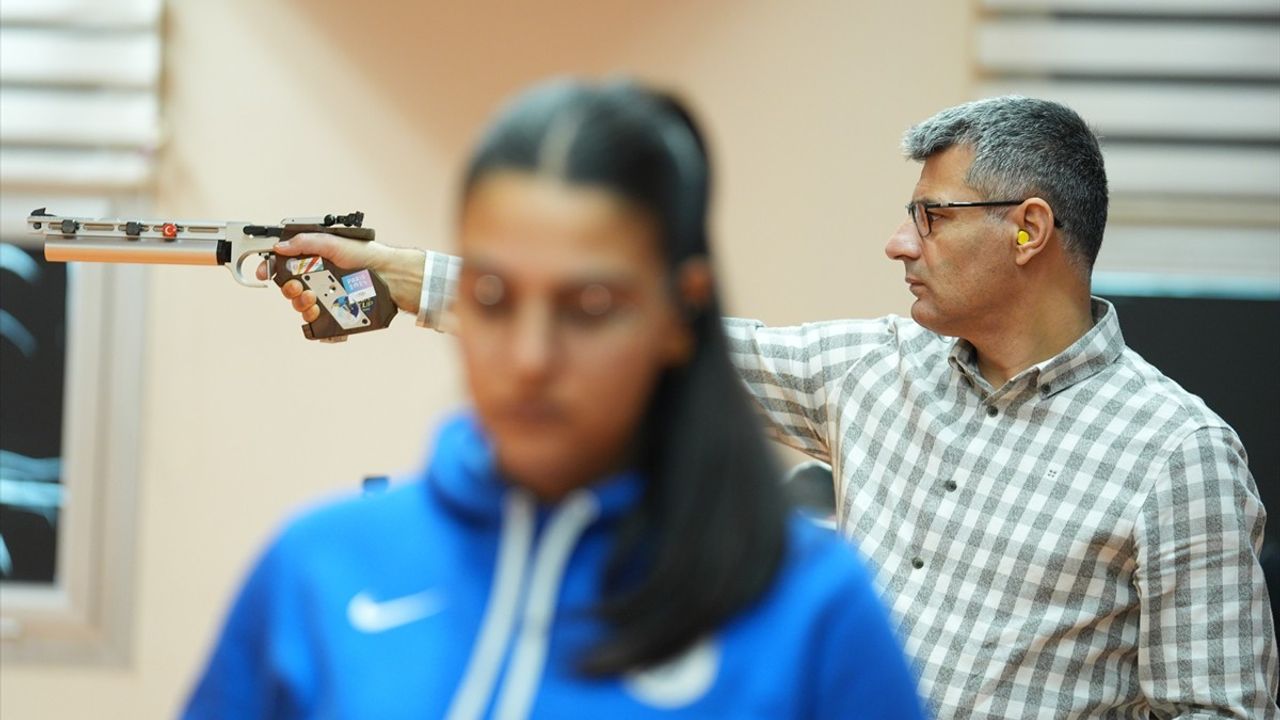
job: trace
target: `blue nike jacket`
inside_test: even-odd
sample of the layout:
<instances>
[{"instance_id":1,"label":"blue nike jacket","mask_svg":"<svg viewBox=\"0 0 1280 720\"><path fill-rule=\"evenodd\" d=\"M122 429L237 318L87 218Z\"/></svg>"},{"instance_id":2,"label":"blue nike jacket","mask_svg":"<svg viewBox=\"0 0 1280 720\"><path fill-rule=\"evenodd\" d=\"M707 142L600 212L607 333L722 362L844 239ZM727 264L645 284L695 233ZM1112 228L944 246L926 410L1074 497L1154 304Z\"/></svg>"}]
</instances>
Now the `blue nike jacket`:
<instances>
[{"instance_id":1,"label":"blue nike jacket","mask_svg":"<svg viewBox=\"0 0 1280 720\"><path fill-rule=\"evenodd\" d=\"M261 558L239 594L220 639L183 715L189 719L312 718L424 719L515 718L864 718L908 720L922 717L914 680L867 575L851 546L798 516L789 524L785 559L770 591L714 634L662 666L615 678L589 679L574 673L575 662L605 629L588 611L599 599L599 582L617 520L640 497L643 479L634 473L621 473L548 507L499 479L489 447L473 418L462 418L445 425L423 476L377 495L346 499L306 513L289 523ZM671 613L680 613L680 598L671 598Z\"/></svg>"}]
</instances>

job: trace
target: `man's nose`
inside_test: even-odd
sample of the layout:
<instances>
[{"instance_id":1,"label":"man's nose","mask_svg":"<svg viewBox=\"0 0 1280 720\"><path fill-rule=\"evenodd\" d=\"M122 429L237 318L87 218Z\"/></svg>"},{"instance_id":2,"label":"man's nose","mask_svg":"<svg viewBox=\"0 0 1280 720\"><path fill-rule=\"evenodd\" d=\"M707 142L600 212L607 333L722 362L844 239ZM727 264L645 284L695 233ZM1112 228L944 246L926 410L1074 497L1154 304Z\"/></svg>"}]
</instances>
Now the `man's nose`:
<instances>
[{"instance_id":1,"label":"man's nose","mask_svg":"<svg viewBox=\"0 0 1280 720\"><path fill-rule=\"evenodd\" d=\"M909 219L903 221L900 225L891 235L885 247L885 253L890 260L908 260L915 259L919 256L920 248L920 239L919 234L913 222Z\"/></svg>"}]
</instances>

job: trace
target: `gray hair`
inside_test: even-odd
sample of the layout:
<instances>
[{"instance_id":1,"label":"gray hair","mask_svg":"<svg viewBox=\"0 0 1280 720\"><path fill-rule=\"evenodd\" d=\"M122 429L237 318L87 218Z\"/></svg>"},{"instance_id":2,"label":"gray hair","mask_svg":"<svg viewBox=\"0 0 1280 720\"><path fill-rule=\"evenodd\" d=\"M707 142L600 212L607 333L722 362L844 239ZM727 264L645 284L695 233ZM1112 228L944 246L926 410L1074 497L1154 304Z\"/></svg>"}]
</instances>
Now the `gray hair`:
<instances>
[{"instance_id":1,"label":"gray hair","mask_svg":"<svg viewBox=\"0 0 1280 720\"><path fill-rule=\"evenodd\" d=\"M1108 193L1106 175L1098 138L1081 117L1071 109L1055 102L1018 96L1006 96L975 101L944 110L905 132L901 148L906 156L920 162L957 144L973 148L974 159L965 182L994 201L1041 197L1052 207L1056 220L1061 222L1065 248L1087 275L1091 271L1101 244L1108 211Z\"/></svg>"}]
</instances>

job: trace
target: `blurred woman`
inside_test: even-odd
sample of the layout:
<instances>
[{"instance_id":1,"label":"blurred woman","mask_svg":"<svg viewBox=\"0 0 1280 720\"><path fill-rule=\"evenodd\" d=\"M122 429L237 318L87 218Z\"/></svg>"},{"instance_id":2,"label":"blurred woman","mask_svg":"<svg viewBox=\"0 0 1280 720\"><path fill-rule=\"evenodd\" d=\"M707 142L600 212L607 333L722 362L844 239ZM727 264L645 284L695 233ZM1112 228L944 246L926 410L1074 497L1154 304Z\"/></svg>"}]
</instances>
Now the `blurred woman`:
<instances>
[{"instance_id":1,"label":"blurred woman","mask_svg":"<svg viewBox=\"0 0 1280 720\"><path fill-rule=\"evenodd\" d=\"M845 542L789 514L770 453L727 354L706 243L709 167L702 139L686 111L673 99L631 83L554 82L528 91L501 113L472 156L463 187L457 236L462 263L453 312L474 411L444 425L422 473L381 495L346 500L310 511L288 524L251 573L187 710L186 717L553 718L697 717L702 718L916 718L920 713L914 683L866 573Z\"/></svg>"}]
</instances>

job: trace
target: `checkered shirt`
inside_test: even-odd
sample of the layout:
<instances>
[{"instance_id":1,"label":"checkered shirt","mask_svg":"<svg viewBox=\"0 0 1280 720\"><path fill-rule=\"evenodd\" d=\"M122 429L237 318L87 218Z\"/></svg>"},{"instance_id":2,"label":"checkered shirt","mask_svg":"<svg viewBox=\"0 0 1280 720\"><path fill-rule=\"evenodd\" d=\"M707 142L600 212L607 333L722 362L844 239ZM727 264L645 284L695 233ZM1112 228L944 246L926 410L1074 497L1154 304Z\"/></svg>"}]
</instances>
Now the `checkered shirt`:
<instances>
[{"instance_id":1,"label":"checkered shirt","mask_svg":"<svg viewBox=\"0 0 1280 720\"><path fill-rule=\"evenodd\" d=\"M1114 308L1096 299L1094 328L1058 356L1037 364L995 390L979 373L972 345L935 334L899 316L770 328L755 320L726 320L733 359L779 440L833 466L839 526L867 556L920 678L922 693L938 718L1276 718L1277 653L1266 588L1258 559L1266 516L1237 435L1202 403L1125 347ZM437 328L456 281L458 259L428 252L419 324Z\"/></svg>"},{"instance_id":2,"label":"checkered shirt","mask_svg":"<svg viewBox=\"0 0 1280 720\"><path fill-rule=\"evenodd\" d=\"M904 318L826 322L776 329L751 320L727 320L732 357L780 440L832 465L837 482L837 523L870 559L934 714L941 718L1019 718L1276 717L1277 655L1267 592L1258 558L1266 516L1236 433L1202 403L1125 347L1114 307L1094 300L1095 327L1061 354L1029 368L995 390L979 373L972 344L939 336Z\"/></svg>"}]
</instances>

